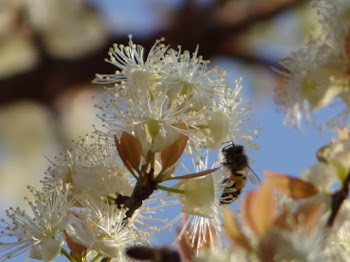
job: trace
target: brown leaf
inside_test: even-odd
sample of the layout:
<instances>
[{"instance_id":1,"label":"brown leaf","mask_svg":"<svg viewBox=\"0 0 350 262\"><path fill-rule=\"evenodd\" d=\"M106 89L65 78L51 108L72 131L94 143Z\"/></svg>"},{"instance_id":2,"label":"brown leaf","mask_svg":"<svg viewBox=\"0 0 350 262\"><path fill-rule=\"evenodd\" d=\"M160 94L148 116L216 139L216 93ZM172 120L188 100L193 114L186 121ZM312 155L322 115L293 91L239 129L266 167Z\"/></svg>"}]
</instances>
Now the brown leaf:
<instances>
[{"instance_id":1,"label":"brown leaf","mask_svg":"<svg viewBox=\"0 0 350 262\"><path fill-rule=\"evenodd\" d=\"M274 218L276 206L274 192L273 194L273 189L270 184L265 182L255 191L248 192L242 203L242 216L245 222L250 228L255 233L260 236L265 234L269 229L274 222Z\"/></svg>"},{"instance_id":2,"label":"brown leaf","mask_svg":"<svg viewBox=\"0 0 350 262\"><path fill-rule=\"evenodd\" d=\"M233 211L226 207L225 206L222 213L223 217L223 226L228 237L231 242L247 250L247 251L251 251L253 249L252 248L249 241L242 231L235 217L235 215Z\"/></svg>"},{"instance_id":3,"label":"brown leaf","mask_svg":"<svg viewBox=\"0 0 350 262\"><path fill-rule=\"evenodd\" d=\"M162 169L164 170L168 168L174 164L181 156L187 144L188 139L187 135L181 133L178 139L170 146L161 152L161 159ZM187 124L183 119L183 121L175 125L176 127L184 130L188 130L188 128Z\"/></svg>"},{"instance_id":4,"label":"brown leaf","mask_svg":"<svg viewBox=\"0 0 350 262\"><path fill-rule=\"evenodd\" d=\"M314 185L300 179L288 176L281 173L275 172L265 171L264 173L267 181L272 184L273 187L282 193L292 198L297 199L303 199L311 197L318 193L318 188Z\"/></svg>"}]
</instances>

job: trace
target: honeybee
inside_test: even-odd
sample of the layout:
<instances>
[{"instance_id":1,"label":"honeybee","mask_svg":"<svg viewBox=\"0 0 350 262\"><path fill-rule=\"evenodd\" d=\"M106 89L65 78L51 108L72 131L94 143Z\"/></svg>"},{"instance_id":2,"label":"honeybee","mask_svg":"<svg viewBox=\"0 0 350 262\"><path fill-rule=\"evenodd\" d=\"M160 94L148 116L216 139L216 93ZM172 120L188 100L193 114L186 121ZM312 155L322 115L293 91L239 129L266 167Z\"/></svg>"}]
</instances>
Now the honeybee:
<instances>
[{"instance_id":1,"label":"honeybee","mask_svg":"<svg viewBox=\"0 0 350 262\"><path fill-rule=\"evenodd\" d=\"M241 145L236 145L230 140L230 144L222 148L222 153L224 157L224 161L222 164L230 171L230 175L223 182L226 186L221 196L220 204L229 204L235 201L241 193L247 181L247 176L254 183L256 183L256 177L260 182L260 180L250 167L248 158L244 151L244 147Z\"/></svg>"}]
</instances>

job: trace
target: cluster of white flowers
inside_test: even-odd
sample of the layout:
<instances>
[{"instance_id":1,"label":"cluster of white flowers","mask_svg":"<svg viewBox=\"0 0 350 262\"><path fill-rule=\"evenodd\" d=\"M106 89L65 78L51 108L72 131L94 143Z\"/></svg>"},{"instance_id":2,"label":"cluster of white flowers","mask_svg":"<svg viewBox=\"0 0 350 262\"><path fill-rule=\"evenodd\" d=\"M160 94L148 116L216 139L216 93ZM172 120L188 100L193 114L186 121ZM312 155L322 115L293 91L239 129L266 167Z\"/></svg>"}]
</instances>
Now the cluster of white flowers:
<instances>
[{"instance_id":1,"label":"cluster of white flowers","mask_svg":"<svg viewBox=\"0 0 350 262\"><path fill-rule=\"evenodd\" d=\"M106 60L119 68L113 75L96 74L95 82L104 85L113 85L104 93L102 101L96 105L103 113L99 116L106 125L109 136L116 134L118 138L123 131L133 134L141 145L143 154L149 151L160 152L171 145L178 138L181 133L189 137L191 147L197 150L200 146L216 150L227 140L239 141L250 146L256 146L251 140L256 134L256 129L247 123L250 116L250 107L242 98L241 86L237 80L235 88L231 89L225 79L226 72L222 72L219 68L208 69L209 62L198 55L198 47L192 55L189 51L175 50L163 44L163 39L156 41L144 62L144 47L134 44L129 35L129 46L115 45L109 52L110 59ZM176 126L182 121L186 121L186 129Z\"/></svg>"},{"instance_id":2,"label":"cluster of white flowers","mask_svg":"<svg viewBox=\"0 0 350 262\"><path fill-rule=\"evenodd\" d=\"M43 187L39 190L29 187L35 201L27 200L33 216L18 208L9 208L6 213L7 218L1 220L0 262L24 253L31 258L50 262L62 254L70 261L124 261L147 260L162 262L170 260L178 262L178 254L165 248L151 247L150 238L152 233L172 227L182 218L183 224L177 228L177 235L174 239L183 261L349 261L350 203L347 199L350 189L350 137L349 126L339 130L339 139L317 150L318 163L309 167L297 178L274 172L265 172L265 179L256 190L247 192L237 213L226 207L239 196L251 171L243 148L258 149L253 139L257 136L256 124L251 123L251 107L242 97L242 88L238 79L232 89L224 78L226 74L217 67L211 68L209 62L198 55L198 46L192 54L180 47L174 49L164 44L164 39L157 40L146 56L143 46L135 45L130 35L128 45L115 45L110 49L108 62L118 68L113 74L97 74L94 82L104 86L104 92L95 98L103 128L74 142L73 147L53 160L42 181ZM307 45L281 62L287 71L280 71L286 78L284 85L276 90L276 102L287 110L286 120L293 125L301 126L304 117L311 122L313 111L331 104L337 98L347 108L326 123L342 127L346 126L350 110L349 86L350 34L350 2L345 0L313 0L312 7L316 10L321 33L310 40ZM174 204L182 206L178 215L164 220L157 216L159 212ZM228 239L226 247L221 240L224 231ZM231 143L220 151L226 141Z\"/></svg>"},{"instance_id":3,"label":"cluster of white flowers","mask_svg":"<svg viewBox=\"0 0 350 262\"><path fill-rule=\"evenodd\" d=\"M333 127L344 125L349 120L350 110L350 95L349 75L350 53L350 21L349 17L350 5L349 1L345 0L328 1L324 0L314 0L311 7L316 11L319 30L319 34L310 37L305 46L294 52L288 57L281 60L281 65L285 68L278 72L285 77L285 83L276 89L275 96L276 103L286 110L286 114L285 123L295 126L301 127L304 120L311 122L313 121L312 112L336 102L339 100L342 108L340 112L320 126L322 127L326 126Z\"/></svg>"},{"instance_id":4,"label":"cluster of white flowers","mask_svg":"<svg viewBox=\"0 0 350 262\"><path fill-rule=\"evenodd\" d=\"M130 35L128 45L115 45L110 49L107 61L118 68L113 75L97 74L94 82L104 86L105 91L96 98L96 106L101 112L98 116L105 128L75 141L71 149L53 159L42 181L42 191L31 189L36 202L28 202L34 216L27 215L23 210L10 208L7 212L7 219L2 219L1 236L4 240L0 247L2 254L0 261L6 260L28 251L30 258L51 261L63 254L69 261L132 261L132 257L126 255L128 249L141 245L150 246L149 237L152 232L171 227L183 216L185 222L175 241L190 241L195 256L202 250L219 248L222 231L221 222L222 196L227 185L228 169L222 167L221 151L222 143L229 141L240 143L253 150L258 149L253 140L257 134L256 125L251 122L251 107L242 97L242 88L237 79L232 89L225 79L226 73L217 68L209 68L209 62L198 55L198 46L193 54L180 48L176 50L163 44L163 39L157 41L145 57L144 47L134 44ZM182 205L180 214L172 219L164 220L157 218L157 212L176 203ZM182 160L187 157L192 158L193 168L187 168ZM217 160L209 160L212 151L216 151ZM15 237L14 241L7 244L5 237ZM180 180L175 185L169 180ZM161 195L155 191L166 192Z\"/></svg>"}]
</instances>

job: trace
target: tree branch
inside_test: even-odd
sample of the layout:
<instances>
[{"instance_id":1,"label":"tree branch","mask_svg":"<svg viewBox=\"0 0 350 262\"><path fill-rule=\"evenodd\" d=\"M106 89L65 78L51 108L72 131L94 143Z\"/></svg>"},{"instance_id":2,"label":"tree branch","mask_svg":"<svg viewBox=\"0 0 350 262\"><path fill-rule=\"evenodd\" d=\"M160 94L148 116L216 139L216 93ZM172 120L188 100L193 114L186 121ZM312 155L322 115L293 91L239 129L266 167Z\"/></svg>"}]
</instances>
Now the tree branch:
<instances>
[{"instance_id":1,"label":"tree branch","mask_svg":"<svg viewBox=\"0 0 350 262\"><path fill-rule=\"evenodd\" d=\"M341 188L341 189L334 193L333 193L331 201L331 213L327 222L327 224L330 228L334 223L335 219L337 215L338 214L342 204L347 197L348 197L349 193L350 175L350 170L349 172Z\"/></svg>"}]
</instances>

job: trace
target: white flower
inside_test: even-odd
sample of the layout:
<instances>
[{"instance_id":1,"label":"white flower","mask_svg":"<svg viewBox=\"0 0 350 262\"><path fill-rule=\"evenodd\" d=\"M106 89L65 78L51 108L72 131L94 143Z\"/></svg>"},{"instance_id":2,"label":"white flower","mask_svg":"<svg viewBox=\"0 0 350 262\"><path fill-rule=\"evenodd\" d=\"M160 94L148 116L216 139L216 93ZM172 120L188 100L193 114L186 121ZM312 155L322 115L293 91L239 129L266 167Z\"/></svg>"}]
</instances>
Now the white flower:
<instances>
[{"instance_id":1,"label":"white flower","mask_svg":"<svg viewBox=\"0 0 350 262\"><path fill-rule=\"evenodd\" d=\"M26 1L18 1L23 5L23 9L27 15L27 21L31 28L40 34L42 41L50 55L64 59L78 59L90 53L103 45L107 39L107 33L102 18L98 15L96 11L89 9L84 1L78 0L50 0L43 2L39 0Z\"/></svg>"},{"instance_id":2,"label":"white flower","mask_svg":"<svg viewBox=\"0 0 350 262\"><path fill-rule=\"evenodd\" d=\"M116 70L115 74L96 74L95 83L102 84L109 84L113 83L117 86L120 84L124 84L134 91L135 91L139 88L146 92L152 85L157 85L157 79L159 78L158 71L162 57L168 48L161 43L164 39L157 40L149 52L146 61L144 61L144 48L141 46L133 43L131 34L129 36L129 45L127 46L114 44L113 48L109 49L109 57L106 61L116 66L120 70Z\"/></svg>"},{"instance_id":3,"label":"white flower","mask_svg":"<svg viewBox=\"0 0 350 262\"><path fill-rule=\"evenodd\" d=\"M170 146L178 137L182 133L192 138L191 133L185 129L180 129L177 125L185 121L189 128L195 129L197 125L202 123L203 115L198 112L188 111L190 105L186 100L186 95L179 96L174 100L169 100L169 97L163 92L156 89L153 91L145 92L139 89L134 93L131 99L128 93L123 90L115 90L105 93L107 103L98 106L103 113L100 117L108 130L107 136L120 136L122 132L127 132L135 136L142 148L144 155L150 150L153 152L158 152Z\"/></svg>"},{"instance_id":4,"label":"white flower","mask_svg":"<svg viewBox=\"0 0 350 262\"><path fill-rule=\"evenodd\" d=\"M132 186L127 176L126 170L119 159L117 158L116 149L111 147L111 143L101 140L97 137L89 137L87 136L78 140L71 149L67 150L66 154L62 154L53 161L51 161L54 167L51 167L47 170L45 178L43 182L45 187L49 189L53 187L58 183L70 183L72 186L72 190L75 195L79 195L85 191L93 191L97 194L102 196L118 192L124 195L130 195L132 191Z\"/></svg>"},{"instance_id":5,"label":"white flower","mask_svg":"<svg viewBox=\"0 0 350 262\"><path fill-rule=\"evenodd\" d=\"M336 114L324 124L321 127L327 126L332 127L342 125L350 118L349 102L350 87L348 78L350 58L350 22L349 15L350 5L348 0L336 0L332 1L320 0L312 0L312 6L316 12L318 25L321 27L321 33L309 40L303 48L281 61L282 66L289 72L279 72L289 80L283 87L276 89L276 103L285 108L286 112L286 117L285 122L295 126L301 127L302 118L309 122L312 120L311 113L316 110L329 105L337 96L343 100L342 106L346 108Z\"/></svg>"},{"instance_id":6,"label":"white flower","mask_svg":"<svg viewBox=\"0 0 350 262\"><path fill-rule=\"evenodd\" d=\"M288 230L280 229L276 227L268 232L264 239L268 243L275 243L271 248L274 252L274 260L277 261L319 261L329 261L329 259L323 251L326 243L326 235L325 231L321 227L313 229L310 233L304 226L293 226L292 231Z\"/></svg>"},{"instance_id":7,"label":"white flower","mask_svg":"<svg viewBox=\"0 0 350 262\"><path fill-rule=\"evenodd\" d=\"M242 87L237 84L232 91L225 81L226 73L217 68L207 69L209 62L198 55L198 47L192 55L187 51L169 49L157 41L149 53L145 62L142 57L144 51L143 47L134 45L130 38L129 46L115 46L114 50L110 52L110 62L119 67L122 71L112 75L97 75L95 82L101 84L118 83L115 87L109 89L101 96L102 100L95 105L102 113L97 116L103 121L107 131L100 131L102 135L119 137L124 131L136 137L140 144L144 157L149 150L154 153L162 151L175 142L181 133L189 137L189 147L196 149L204 146L208 148L217 150L225 139L247 142L246 144L255 146L251 141L256 132L254 125L250 125L250 108L246 106L241 96ZM186 129L178 127L179 123L186 123Z\"/></svg>"},{"instance_id":8,"label":"white flower","mask_svg":"<svg viewBox=\"0 0 350 262\"><path fill-rule=\"evenodd\" d=\"M73 204L74 199L68 201L69 191L69 187L65 188L59 188L49 195L46 193L37 191L32 188L30 188L35 200L34 202L27 201L33 213L33 217L28 215L23 211L18 208L15 209L11 208L5 212L11 223L2 218L1 233L1 237L13 237L18 240L10 243L0 243L0 251L5 252L0 259L1 261L12 258L30 250L30 257L47 261L51 261L60 254L63 243L62 238L62 233L66 225L64 220Z\"/></svg>"},{"instance_id":9,"label":"white flower","mask_svg":"<svg viewBox=\"0 0 350 262\"><path fill-rule=\"evenodd\" d=\"M286 111L285 123L293 126L301 127L303 118L308 122L312 122L312 112L328 105L337 97L346 91L343 85L347 86L347 62L338 55L334 48L318 39L312 39L304 47L293 53L288 57L281 60L281 64L288 72L278 72L286 78L283 87L278 87L275 91L275 102Z\"/></svg>"},{"instance_id":10,"label":"white flower","mask_svg":"<svg viewBox=\"0 0 350 262\"><path fill-rule=\"evenodd\" d=\"M350 225L348 221L343 221L344 224L338 226L336 230L332 230L332 234L329 234L328 241L327 240L328 243L326 247L326 251L329 255L331 259L330 261L344 261L344 262L349 260L350 252ZM337 221L338 219L338 215L336 220Z\"/></svg>"},{"instance_id":11,"label":"white flower","mask_svg":"<svg viewBox=\"0 0 350 262\"><path fill-rule=\"evenodd\" d=\"M348 46L346 46L349 39L349 33L350 19L349 15L350 9L350 2L347 0L335 0L331 1L323 0L313 0L311 5L315 10L317 14L317 19L321 27L322 31L321 33L324 35L325 41L329 42L340 53L344 56L348 56L350 55Z\"/></svg>"},{"instance_id":12,"label":"white flower","mask_svg":"<svg viewBox=\"0 0 350 262\"><path fill-rule=\"evenodd\" d=\"M211 135L212 143L209 149L216 150L223 145L221 144L226 141L232 141L235 143L243 144L249 148L256 150L260 147L252 140L257 137L258 131L258 124L252 121L252 109L251 104L246 101L243 97L243 88L240 84L241 79L234 81L235 87L232 89L227 85L224 92L225 95L218 100L217 100L211 116L208 120L208 125ZM219 119L217 121L221 123L219 127L227 131L217 135L217 131L215 126L210 123L211 118L215 118ZM229 125L228 132L224 123L226 120L228 125Z\"/></svg>"},{"instance_id":13,"label":"white flower","mask_svg":"<svg viewBox=\"0 0 350 262\"><path fill-rule=\"evenodd\" d=\"M337 180L338 179L336 171L331 167L325 163L321 162L320 162L309 167L304 170L301 175L300 175L302 179L319 187L320 190L324 192L331 192L331 187Z\"/></svg>"},{"instance_id":14,"label":"white flower","mask_svg":"<svg viewBox=\"0 0 350 262\"><path fill-rule=\"evenodd\" d=\"M163 67L160 73L161 78L160 81L160 88L165 91L170 98L175 98L179 95L186 95L191 105L191 110L195 110L198 111L204 107L209 108L213 105L216 99L223 96L224 89L226 85L224 76L225 78L226 72L219 71L219 68L215 68L208 70L207 66L210 62L209 60L205 60L200 56L198 56L198 45L191 57L190 52L186 50L182 52L180 46L178 51L171 49L167 52Z\"/></svg>"},{"instance_id":15,"label":"white flower","mask_svg":"<svg viewBox=\"0 0 350 262\"><path fill-rule=\"evenodd\" d=\"M181 211L186 214L199 216L208 218L212 218L215 213L213 213L214 203L215 198L214 191L214 184L212 175L207 175L207 176L185 180L180 182L176 187L176 188L185 192L179 195L179 200L183 205Z\"/></svg>"},{"instance_id":16,"label":"white flower","mask_svg":"<svg viewBox=\"0 0 350 262\"><path fill-rule=\"evenodd\" d=\"M166 225L165 227L170 227L184 215L186 218L181 229L178 234L178 238L184 237L184 234L188 234L192 244L194 247L197 255L199 251L205 244L209 244L210 250L220 245L218 238L219 239L222 232L222 224L220 216L221 208L221 197L225 187L224 181L226 174L222 169L202 177L183 180L173 187L184 192L178 195L179 199L177 203L181 203L183 205L181 209L182 214L180 214ZM195 172L200 172L209 169L209 151L205 150L202 154L192 159ZM188 169L183 166L187 174L190 173ZM212 166L214 167L218 164L217 162ZM177 204L175 200L173 204Z\"/></svg>"},{"instance_id":17,"label":"white flower","mask_svg":"<svg viewBox=\"0 0 350 262\"><path fill-rule=\"evenodd\" d=\"M136 227L132 226L133 221L125 215L126 209L118 209L116 205L112 205L106 204L102 207L98 207L95 203L90 204L90 214L89 219L92 226L95 239L95 241L91 249L107 257L119 259L117 261L129 261L130 259L126 256L125 251L128 247L144 244L142 232L137 231Z\"/></svg>"},{"instance_id":18,"label":"white flower","mask_svg":"<svg viewBox=\"0 0 350 262\"><path fill-rule=\"evenodd\" d=\"M332 168L334 169L337 176L341 181L344 181L350 171L350 137L336 141L322 148L318 152L318 158L322 161L326 163Z\"/></svg>"}]
</instances>

